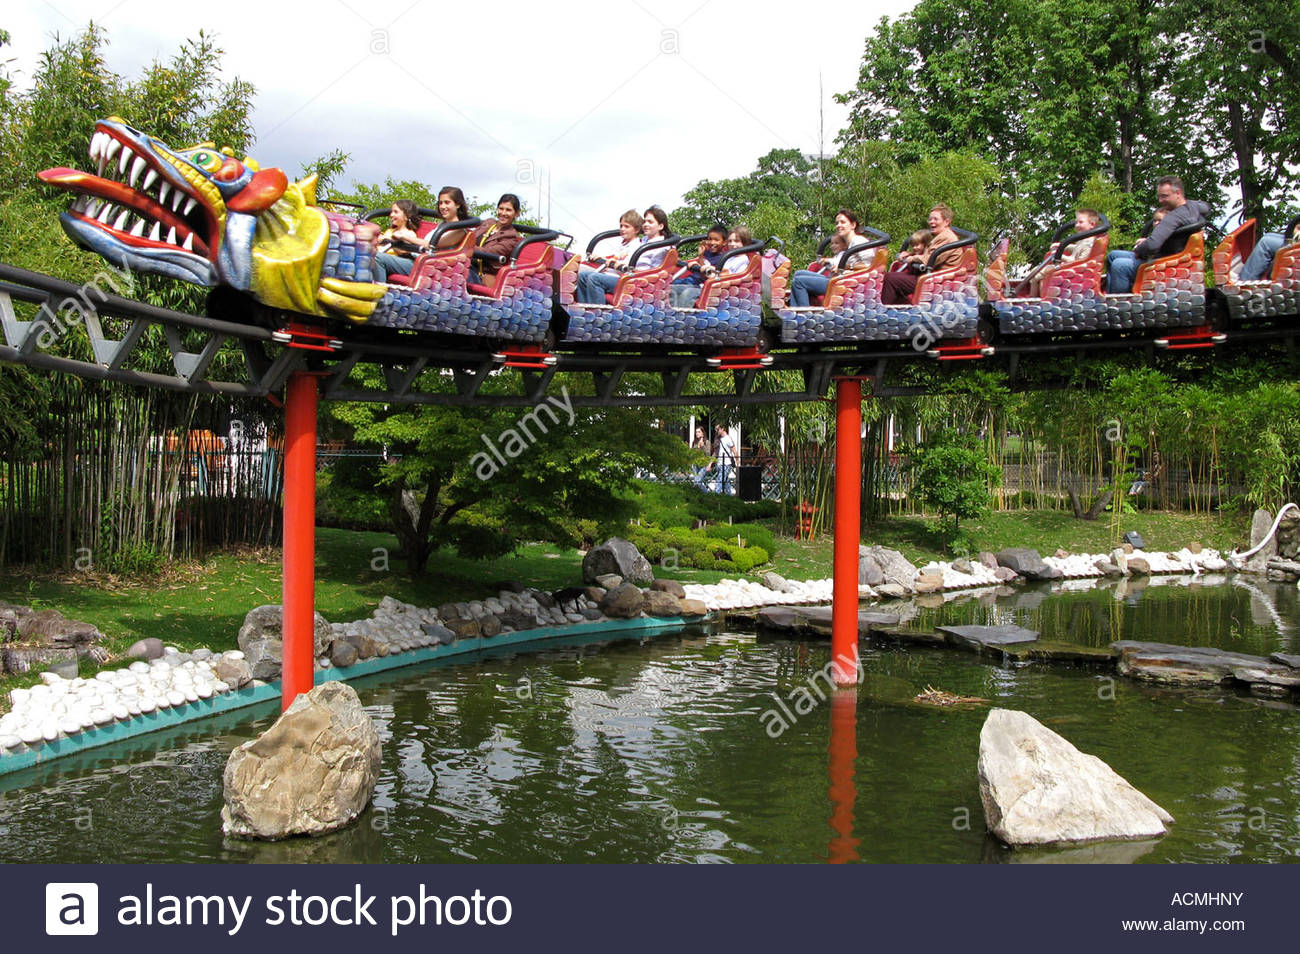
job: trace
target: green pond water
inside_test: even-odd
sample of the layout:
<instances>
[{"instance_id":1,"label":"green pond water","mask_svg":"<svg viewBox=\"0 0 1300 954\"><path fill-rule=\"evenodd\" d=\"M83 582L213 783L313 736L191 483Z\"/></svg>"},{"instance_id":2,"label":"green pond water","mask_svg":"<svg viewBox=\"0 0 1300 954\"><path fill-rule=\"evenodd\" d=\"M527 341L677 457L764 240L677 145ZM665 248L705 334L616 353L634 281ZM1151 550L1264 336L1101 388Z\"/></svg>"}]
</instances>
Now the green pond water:
<instances>
[{"instance_id":1,"label":"green pond water","mask_svg":"<svg viewBox=\"0 0 1300 954\"><path fill-rule=\"evenodd\" d=\"M829 646L699 631L647 641L582 645L458 666L407 670L355 683L384 740L383 768L373 807L350 829L324 838L267 844L226 839L220 834L221 773L230 749L265 728L276 715L274 707L224 717L0 779L0 861L78 862L279 861L350 862L743 862L1292 861L1300 851L1300 707L1229 692L1168 690L1116 678L1106 669L1011 663L946 649L887 649L863 643L865 681L856 694L835 694L785 724L775 698L790 701L829 660ZM1084 750L1100 757L1176 816L1170 835L1158 841L1069 850L1009 851L985 834L976 776L978 737L988 706L952 709L921 706L911 699L929 685L1028 712ZM1256 581L1212 586L1149 585L1057 593L1035 587L921 608L911 625L1014 622L1053 638L1102 645L1118 637L1217 646L1253 653L1300 652L1300 590Z\"/></svg>"}]
</instances>

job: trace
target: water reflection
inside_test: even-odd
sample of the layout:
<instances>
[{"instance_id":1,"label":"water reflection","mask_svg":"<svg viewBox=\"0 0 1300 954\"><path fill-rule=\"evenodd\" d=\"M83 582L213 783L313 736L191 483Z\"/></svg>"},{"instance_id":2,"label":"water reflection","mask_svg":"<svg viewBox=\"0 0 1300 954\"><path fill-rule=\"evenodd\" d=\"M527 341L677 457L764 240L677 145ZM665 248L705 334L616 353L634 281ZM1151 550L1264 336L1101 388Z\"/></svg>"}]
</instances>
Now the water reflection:
<instances>
[{"instance_id":1,"label":"water reflection","mask_svg":"<svg viewBox=\"0 0 1300 954\"><path fill-rule=\"evenodd\" d=\"M842 863L859 860L857 849L860 840L854 837L854 804L856 795L855 774L857 755L856 729L857 725L857 687L838 690L830 697L829 796L832 806L830 825L835 833L828 846L827 853L829 863Z\"/></svg>"},{"instance_id":2,"label":"water reflection","mask_svg":"<svg viewBox=\"0 0 1300 954\"><path fill-rule=\"evenodd\" d=\"M761 716L827 666L830 646L718 633L570 649L371 679L358 690L380 729L385 755L373 806L357 825L326 838L269 844L227 840L220 833L221 775L229 750L267 726L271 712L244 723L230 718L34 771L0 794L0 860L60 862L126 861L517 862L768 862L1290 861L1300 852L1300 712L1293 705L1215 691L1172 690L1119 679L1105 683L1098 669L1012 663L939 649L862 645L864 680L855 692L832 693L777 734ZM1177 818L1170 834L1157 842L1040 853L1012 852L990 843L983 829L975 767L984 707L934 708L912 701L927 685L1028 712L1090 754L1098 755ZM1300 613L1295 591L1256 582L1255 588L1148 585L1132 607L1111 589L1053 595L1048 587L975 595L919 611L916 627L943 622L1018 623L1056 638L1101 645L1117 637L1215 644L1256 652L1289 649ZM1251 611L1263 594L1273 612Z\"/></svg>"}]
</instances>

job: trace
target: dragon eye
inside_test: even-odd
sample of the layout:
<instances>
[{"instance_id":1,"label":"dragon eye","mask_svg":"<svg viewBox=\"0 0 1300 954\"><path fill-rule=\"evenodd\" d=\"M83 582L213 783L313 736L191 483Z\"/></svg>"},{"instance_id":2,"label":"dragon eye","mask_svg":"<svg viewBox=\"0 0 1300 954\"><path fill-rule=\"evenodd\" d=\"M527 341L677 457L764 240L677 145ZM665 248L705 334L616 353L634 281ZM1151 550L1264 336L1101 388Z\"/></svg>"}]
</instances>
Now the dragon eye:
<instances>
[{"instance_id":1,"label":"dragon eye","mask_svg":"<svg viewBox=\"0 0 1300 954\"><path fill-rule=\"evenodd\" d=\"M220 154L204 150L200 150L192 154L190 158L193 163L201 169L207 172L211 173L221 168L223 162L223 158Z\"/></svg>"}]
</instances>

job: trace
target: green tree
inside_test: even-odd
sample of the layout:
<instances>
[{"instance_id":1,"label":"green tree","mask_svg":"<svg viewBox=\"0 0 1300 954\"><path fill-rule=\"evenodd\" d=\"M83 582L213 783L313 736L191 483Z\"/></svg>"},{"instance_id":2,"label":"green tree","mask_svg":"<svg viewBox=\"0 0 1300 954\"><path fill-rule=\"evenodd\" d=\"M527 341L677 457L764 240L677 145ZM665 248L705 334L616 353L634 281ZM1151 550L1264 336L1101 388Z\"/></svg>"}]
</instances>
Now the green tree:
<instances>
[{"instance_id":1,"label":"green tree","mask_svg":"<svg viewBox=\"0 0 1300 954\"><path fill-rule=\"evenodd\" d=\"M1173 74L1172 95L1196 148L1224 169L1224 183L1240 189L1245 215L1256 217L1277 228L1284 224L1287 210L1284 204L1300 183L1300 61L1300 20L1292 0L1257 0L1249 4L1212 0L1208 2L1173 4L1167 9L1167 31L1177 35L1184 51Z\"/></svg>"},{"instance_id":2,"label":"green tree","mask_svg":"<svg viewBox=\"0 0 1300 954\"><path fill-rule=\"evenodd\" d=\"M1145 193L1156 175L1174 170L1185 177L1191 194L1214 195L1221 178L1215 161L1202 155L1188 137L1187 105L1176 102L1170 88L1175 75L1185 67L1179 37L1165 33L1169 11L1190 10L1189 0L957 0L922 0L909 13L882 23L866 41L858 85L837 99L851 107L850 123L839 137L845 146L885 139L898 145L902 162L953 150L970 150L999 163L1008 175L1005 185L1013 198L1025 199L1029 221L1040 230L1059 220L1092 174L1105 169L1126 194Z\"/></svg>"},{"instance_id":3,"label":"green tree","mask_svg":"<svg viewBox=\"0 0 1300 954\"><path fill-rule=\"evenodd\" d=\"M430 555L441 546L453 546L464 556L486 557L504 554L530 539L577 543L577 521L584 520L610 526L631 517L627 502L619 496L639 470L685 469L691 456L685 442L655 426L655 412L645 409L584 409L565 406L571 388L590 387L583 381L557 380L560 391L534 408L460 408L433 406L392 408L370 404L327 405L329 415L350 426L355 440L387 449L382 481L394 529L413 575L422 573ZM444 379L430 371L419 384L433 392L448 387ZM371 385L379 384L377 369L362 369L354 373Z\"/></svg>"},{"instance_id":4,"label":"green tree","mask_svg":"<svg viewBox=\"0 0 1300 954\"><path fill-rule=\"evenodd\" d=\"M975 438L950 429L937 432L910 453L908 466L912 479L913 491L923 504L937 512L946 544L951 544L959 532L961 520L978 517L989 508L991 501L989 489L1000 481L1001 469L989 463Z\"/></svg>"}]
</instances>

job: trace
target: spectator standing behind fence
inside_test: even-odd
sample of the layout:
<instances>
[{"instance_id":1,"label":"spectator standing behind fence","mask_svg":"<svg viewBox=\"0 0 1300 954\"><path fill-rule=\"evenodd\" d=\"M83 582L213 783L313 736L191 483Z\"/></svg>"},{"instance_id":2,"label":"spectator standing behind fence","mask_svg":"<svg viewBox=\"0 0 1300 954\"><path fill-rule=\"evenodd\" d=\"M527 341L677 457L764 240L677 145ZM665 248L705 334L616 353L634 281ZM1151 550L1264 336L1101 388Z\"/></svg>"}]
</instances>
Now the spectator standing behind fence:
<instances>
[{"instance_id":1,"label":"spectator standing behind fence","mask_svg":"<svg viewBox=\"0 0 1300 954\"><path fill-rule=\"evenodd\" d=\"M712 453L712 448L704 426L697 426L695 430L695 436L691 446L692 450L701 451L707 453ZM707 474L712 469L713 461L699 465L693 469L693 481L700 490L707 490Z\"/></svg>"},{"instance_id":2,"label":"spectator standing behind fence","mask_svg":"<svg viewBox=\"0 0 1300 954\"><path fill-rule=\"evenodd\" d=\"M719 424L717 428L716 455L718 475L716 489L716 493L730 493L730 477L732 469L735 465L737 454L737 449L734 437L730 435L726 426Z\"/></svg>"}]
</instances>

